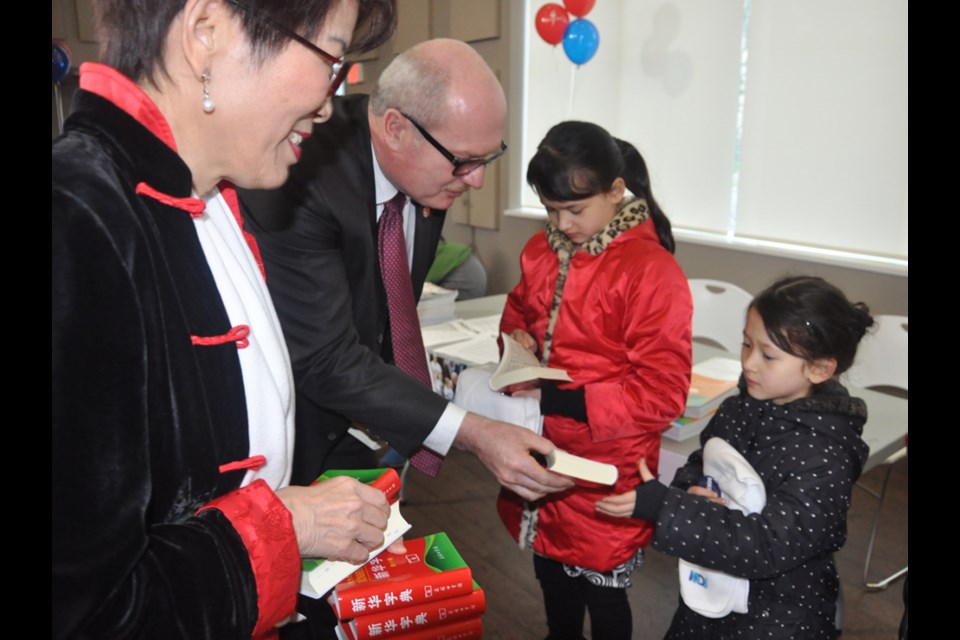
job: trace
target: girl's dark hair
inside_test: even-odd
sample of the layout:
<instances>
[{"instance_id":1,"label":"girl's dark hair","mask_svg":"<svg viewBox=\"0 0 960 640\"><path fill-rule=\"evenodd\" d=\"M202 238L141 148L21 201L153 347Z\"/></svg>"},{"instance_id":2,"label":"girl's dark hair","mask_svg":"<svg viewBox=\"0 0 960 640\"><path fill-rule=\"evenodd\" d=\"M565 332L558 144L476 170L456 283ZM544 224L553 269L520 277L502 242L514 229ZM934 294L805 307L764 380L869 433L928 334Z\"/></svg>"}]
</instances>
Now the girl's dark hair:
<instances>
[{"instance_id":1,"label":"girl's dark hair","mask_svg":"<svg viewBox=\"0 0 960 640\"><path fill-rule=\"evenodd\" d=\"M845 372L853 363L859 343L869 328L875 324L867 306L863 302L851 303L838 288L819 277L805 276L794 276L780 279L762 292L752 301L749 308L755 309L763 321L768 336L781 350L811 362L819 359L834 358L837 364L835 376Z\"/></svg>"},{"instance_id":2,"label":"girl's dark hair","mask_svg":"<svg viewBox=\"0 0 960 640\"><path fill-rule=\"evenodd\" d=\"M96 0L96 9L98 36L101 43L100 57L102 62L113 67L134 81L153 81L158 71L164 73L163 54L166 38L173 21L184 8L186 0ZM288 37L269 24L272 20L296 31L308 39L312 39L329 13L344 0L227 0L235 12L240 15L245 33L259 62L280 51L289 41ZM349 51L368 51L387 41L396 28L396 0L358 0L358 17Z\"/></svg>"},{"instance_id":3,"label":"girl's dark hair","mask_svg":"<svg viewBox=\"0 0 960 640\"><path fill-rule=\"evenodd\" d=\"M541 197L561 202L579 200L610 191L616 178L622 177L627 187L633 194L646 200L661 245L672 254L676 249L669 220L654 198L645 161L637 149L628 142L614 138L603 128L593 123L577 121L565 121L552 127L538 146L538 150L528 165L527 182Z\"/></svg>"}]
</instances>

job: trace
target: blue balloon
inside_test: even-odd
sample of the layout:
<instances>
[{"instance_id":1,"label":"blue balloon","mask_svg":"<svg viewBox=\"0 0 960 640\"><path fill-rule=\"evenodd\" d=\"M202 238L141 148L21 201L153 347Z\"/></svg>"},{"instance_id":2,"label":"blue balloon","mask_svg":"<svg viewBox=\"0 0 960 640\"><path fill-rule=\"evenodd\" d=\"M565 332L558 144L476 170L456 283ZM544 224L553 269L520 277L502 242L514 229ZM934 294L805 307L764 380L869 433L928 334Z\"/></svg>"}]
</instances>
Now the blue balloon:
<instances>
[{"instance_id":1,"label":"blue balloon","mask_svg":"<svg viewBox=\"0 0 960 640\"><path fill-rule=\"evenodd\" d=\"M53 41L52 64L52 82L56 84L63 80L67 75L71 66L71 57L69 49L62 43Z\"/></svg>"},{"instance_id":2,"label":"blue balloon","mask_svg":"<svg viewBox=\"0 0 960 640\"><path fill-rule=\"evenodd\" d=\"M591 59L595 54L599 45L599 33L594 24L589 20L582 18L570 22L565 31L563 39L563 48L568 58L577 65L582 65Z\"/></svg>"}]
</instances>

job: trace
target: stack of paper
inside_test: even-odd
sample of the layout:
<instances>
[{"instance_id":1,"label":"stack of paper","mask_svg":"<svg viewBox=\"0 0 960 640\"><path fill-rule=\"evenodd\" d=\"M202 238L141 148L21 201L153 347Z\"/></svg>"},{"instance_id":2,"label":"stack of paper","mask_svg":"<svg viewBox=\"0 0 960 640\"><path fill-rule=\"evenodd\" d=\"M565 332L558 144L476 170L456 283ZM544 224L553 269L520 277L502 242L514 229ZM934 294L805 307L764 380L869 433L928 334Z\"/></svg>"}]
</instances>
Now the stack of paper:
<instances>
[{"instance_id":1,"label":"stack of paper","mask_svg":"<svg viewBox=\"0 0 960 640\"><path fill-rule=\"evenodd\" d=\"M723 400L737 393L737 385L741 372L740 362L731 358L715 357L694 366L692 370L691 385L683 415L672 423L670 427L662 434L664 438L680 441L695 437L702 432Z\"/></svg>"}]
</instances>

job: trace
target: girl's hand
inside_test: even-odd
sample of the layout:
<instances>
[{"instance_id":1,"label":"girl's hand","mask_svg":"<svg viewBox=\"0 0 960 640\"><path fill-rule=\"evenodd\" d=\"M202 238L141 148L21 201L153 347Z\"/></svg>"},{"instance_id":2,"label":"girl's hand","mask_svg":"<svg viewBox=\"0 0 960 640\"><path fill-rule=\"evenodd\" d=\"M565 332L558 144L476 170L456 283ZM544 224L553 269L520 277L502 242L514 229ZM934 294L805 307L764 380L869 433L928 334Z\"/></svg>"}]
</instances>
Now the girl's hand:
<instances>
[{"instance_id":1,"label":"girl's hand","mask_svg":"<svg viewBox=\"0 0 960 640\"><path fill-rule=\"evenodd\" d=\"M607 515L617 517L629 517L633 515L636 502L636 490L632 490L625 493L607 496L596 503L596 510ZM645 483L651 480L655 480L655 477L647 466L644 458L641 458L638 464L639 474L643 483Z\"/></svg>"},{"instance_id":2,"label":"girl's hand","mask_svg":"<svg viewBox=\"0 0 960 640\"><path fill-rule=\"evenodd\" d=\"M595 503L595 507L598 512L611 516L618 517L630 517L633 513L636 501L636 490L632 490L621 494L611 495L604 498Z\"/></svg>"},{"instance_id":3,"label":"girl's hand","mask_svg":"<svg viewBox=\"0 0 960 640\"><path fill-rule=\"evenodd\" d=\"M641 458L638 464L639 472L641 479L644 483L651 480L655 480L655 477L650 470L645 461L645 458Z\"/></svg>"},{"instance_id":4,"label":"girl's hand","mask_svg":"<svg viewBox=\"0 0 960 640\"><path fill-rule=\"evenodd\" d=\"M525 388L519 388L510 390L509 395L516 397L528 397L536 399L538 402L541 398L541 389L538 387L527 387Z\"/></svg>"},{"instance_id":5,"label":"girl's hand","mask_svg":"<svg viewBox=\"0 0 960 640\"><path fill-rule=\"evenodd\" d=\"M696 495L705 497L712 502L722 505L726 505L727 501L723 499L710 489L696 485L691 485L686 492Z\"/></svg>"},{"instance_id":6,"label":"girl's hand","mask_svg":"<svg viewBox=\"0 0 960 640\"><path fill-rule=\"evenodd\" d=\"M529 333L522 329L516 329L511 333L511 337L515 340L525 349L533 353L536 353L538 346L536 341Z\"/></svg>"}]
</instances>

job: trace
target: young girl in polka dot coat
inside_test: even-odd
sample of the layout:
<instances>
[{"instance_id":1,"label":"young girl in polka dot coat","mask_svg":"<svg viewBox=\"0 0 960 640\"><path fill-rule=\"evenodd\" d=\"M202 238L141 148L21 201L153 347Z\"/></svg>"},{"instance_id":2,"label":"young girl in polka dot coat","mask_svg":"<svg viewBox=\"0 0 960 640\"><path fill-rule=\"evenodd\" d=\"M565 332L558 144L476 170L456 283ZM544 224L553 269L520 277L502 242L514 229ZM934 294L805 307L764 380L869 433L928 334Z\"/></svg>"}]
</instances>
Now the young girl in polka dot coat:
<instances>
[{"instance_id":1,"label":"young girl in polka dot coat","mask_svg":"<svg viewBox=\"0 0 960 640\"><path fill-rule=\"evenodd\" d=\"M835 621L839 582L832 555L845 543L850 494L868 456L868 446L860 439L867 412L863 400L852 397L836 378L852 364L859 341L873 322L864 304L851 304L840 290L816 277L791 277L776 282L754 299L748 309L741 358L743 369L738 396L725 400L701 436L701 445L718 436L738 450L763 481L767 501L761 512L748 515L727 507L715 493L696 485L703 475L702 449L692 454L669 488L656 481L642 459L639 466L644 483L632 491L603 499L596 506L602 513L656 520L653 548L707 568L750 580L747 611L718 618L704 617L681 601L666 637L672 639L836 638Z\"/></svg>"}]
</instances>

